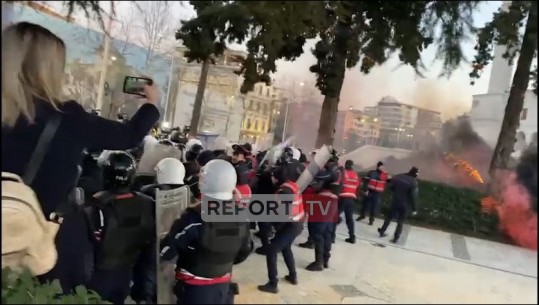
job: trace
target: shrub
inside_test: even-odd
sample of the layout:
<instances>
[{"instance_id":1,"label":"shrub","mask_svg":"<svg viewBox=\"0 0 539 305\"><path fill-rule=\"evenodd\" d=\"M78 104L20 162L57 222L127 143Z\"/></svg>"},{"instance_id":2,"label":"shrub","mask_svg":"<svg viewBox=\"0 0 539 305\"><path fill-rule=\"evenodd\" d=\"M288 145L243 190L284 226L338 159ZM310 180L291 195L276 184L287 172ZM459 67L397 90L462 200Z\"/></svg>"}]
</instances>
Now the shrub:
<instances>
[{"instance_id":1,"label":"shrub","mask_svg":"<svg viewBox=\"0 0 539 305\"><path fill-rule=\"evenodd\" d=\"M426 181L419 180L419 191L417 205L417 215L408 219L410 223L418 226L422 226L465 235L470 235L490 239L501 240L503 236L499 233L498 224L498 219L496 215L486 214L481 211L481 205L480 200L487 195L470 189L453 187L448 185ZM380 206L380 211L384 216L388 213L391 202L391 192L386 190L383 195Z\"/></svg>"},{"instance_id":2,"label":"shrub","mask_svg":"<svg viewBox=\"0 0 539 305\"><path fill-rule=\"evenodd\" d=\"M2 269L2 304L111 304L102 300L99 295L92 291L88 291L84 286L77 286L73 294L66 295L62 294L62 290L58 280L48 283L41 283L27 271L20 274L14 272L9 269Z\"/></svg>"}]
</instances>

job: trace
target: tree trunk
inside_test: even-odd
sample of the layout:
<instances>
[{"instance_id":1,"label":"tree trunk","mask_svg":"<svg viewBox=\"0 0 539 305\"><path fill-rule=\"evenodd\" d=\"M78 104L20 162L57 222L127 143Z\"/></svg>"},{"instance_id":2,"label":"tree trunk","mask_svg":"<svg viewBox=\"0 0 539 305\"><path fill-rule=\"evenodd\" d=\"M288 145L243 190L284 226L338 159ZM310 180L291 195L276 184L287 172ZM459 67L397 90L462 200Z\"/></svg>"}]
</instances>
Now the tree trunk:
<instances>
[{"instance_id":1,"label":"tree trunk","mask_svg":"<svg viewBox=\"0 0 539 305\"><path fill-rule=\"evenodd\" d=\"M494 178L495 170L508 169L508 164L513 151L515 142L517 129L519 128L521 112L523 107L526 92L528 88L530 79L530 72L537 44L537 2L533 1L530 9L525 31L523 38L516 69L507 103L499 137L491 160L489 172L491 177Z\"/></svg>"},{"instance_id":2,"label":"tree trunk","mask_svg":"<svg viewBox=\"0 0 539 305\"><path fill-rule=\"evenodd\" d=\"M207 82L208 73L209 71L210 61L211 60L207 59L202 62L201 72L198 84L197 91L195 98L193 110L190 125L190 134L195 137L198 133L198 131L201 113L203 100Z\"/></svg>"},{"instance_id":3,"label":"tree trunk","mask_svg":"<svg viewBox=\"0 0 539 305\"><path fill-rule=\"evenodd\" d=\"M337 115L338 107L339 97L335 97L325 96L322 107L321 115L320 116L318 133L315 147L318 148L324 145L332 145L334 140L334 133Z\"/></svg>"}]
</instances>

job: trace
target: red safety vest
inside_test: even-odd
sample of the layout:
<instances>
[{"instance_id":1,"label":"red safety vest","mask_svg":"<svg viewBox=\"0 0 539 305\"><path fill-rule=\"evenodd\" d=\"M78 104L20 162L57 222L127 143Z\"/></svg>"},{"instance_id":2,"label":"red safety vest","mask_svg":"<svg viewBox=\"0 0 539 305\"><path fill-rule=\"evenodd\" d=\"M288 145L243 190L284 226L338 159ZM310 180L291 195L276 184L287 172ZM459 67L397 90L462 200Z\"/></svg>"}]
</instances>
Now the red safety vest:
<instances>
[{"instance_id":1,"label":"red safety vest","mask_svg":"<svg viewBox=\"0 0 539 305\"><path fill-rule=\"evenodd\" d=\"M387 173L383 172L379 172L379 179L369 178L367 186L368 190L378 192L380 193L384 191L386 182L387 180Z\"/></svg>"},{"instance_id":2,"label":"red safety vest","mask_svg":"<svg viewBox=\"0 0 539 305\"><path fill-rule=\"evenodd\" d=\"M234 195L237 203L244 207L246 207L252 195L250 187L248 184L244 184L240 185L237 185L234 191Z\"/></svg>"},{"instance_id":3,"label":"red safety vest","mask_svg":"<svg viewBox=\"0 0 539 305\"><path fill-rule=\"evenodd\" d=\"M352 170L346 170L345 168L344 172L344 176L343 183L339 197L356 199L357 197L356 193L360 183L359 179L356 173Z\"/></svg>"},{"instance_id":4,"label":"red safety vest","mask_svg":"<svg viewBox=\"0 0 539 305\"><path fill-rule=\"evenodd\" d=\"M305 215L305 212L301 193L299 193L299 189L295 182L289 181L284 183L283 183L278 190L277 192L278 194L280 190L285 187L289 189L293 192L294 197L291 208L291 216L292 220L298 222L303 220Z\"/></svg>"}]
</instances>

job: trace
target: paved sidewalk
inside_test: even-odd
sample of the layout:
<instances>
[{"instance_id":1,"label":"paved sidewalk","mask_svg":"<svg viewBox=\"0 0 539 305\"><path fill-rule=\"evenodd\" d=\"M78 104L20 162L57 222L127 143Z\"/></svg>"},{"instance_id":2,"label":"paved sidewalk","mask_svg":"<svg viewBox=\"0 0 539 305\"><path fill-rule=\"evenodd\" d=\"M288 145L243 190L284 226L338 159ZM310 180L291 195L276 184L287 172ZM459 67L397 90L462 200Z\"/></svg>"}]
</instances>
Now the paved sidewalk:
<instances>
[{"instance_id":1,"label":"paved sidewalk","mask_svg":"<svg viewBox=\"0 0 539 305\"><path fill-rule=\"evenodd\" d=\"M253 253L248 260L234 269L234 278L240 285L240 294L236 299L236 304L260 303L264 304L287 303L294 304L303 303L328 304L381 303L444 303L537 304L537 253L516 247L422 228L407 226L399 244L395 245L389 243L389 237L382 239L378 238L376 229L382 222L378 219L374 226L356 222L356 235L360 238L354 246L343 241L347 236L345 224L340 224L338 231L337 242L334 246L329 269L322 272L309 272L303 268L314 259L313 250L302 249L296 246L293 248L300 282L298 286L293 286L284 281L279 282L280 293L275 295L259 292L255 286L267 282L265 257ZM281 257L279 263L280 278L288 272ZM306 229L295 243L305 242L307 234ZM391 225L388 232L392 232L395 224Z\"/></svg>"}]
</instances>

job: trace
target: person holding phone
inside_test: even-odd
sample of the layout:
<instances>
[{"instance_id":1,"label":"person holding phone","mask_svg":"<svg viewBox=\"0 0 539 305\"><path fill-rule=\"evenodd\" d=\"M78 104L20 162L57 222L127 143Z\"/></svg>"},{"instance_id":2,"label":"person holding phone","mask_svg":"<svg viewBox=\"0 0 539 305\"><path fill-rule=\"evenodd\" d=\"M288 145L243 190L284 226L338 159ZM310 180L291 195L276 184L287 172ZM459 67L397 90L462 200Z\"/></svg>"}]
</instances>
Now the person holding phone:
<instances>
[{"instance_id":1,"label":"person holding phone","mask_svg":"<svg viewBox=\"0 0 539 305\"><path fill-rule=\"evenodd\" d=\"M43 160L31 185L40 203L45 216L48 217L62 205L69 203L68 196L76 182L78 171L78 166L82 161L84 149L95 150L124 150L135 147L139 144L159 118L159 112L155 105L158 100L158 91L155 84L143 86L146 101L132 118L124 123L110 120L86 112L82 106L75 101L60 102L66 58L66 48L64 42L57 36L42 26L26 22L20 22L7 27L2 34L2 172L10 172L21 176L29 166L29 161L46 126L58 124L44 155ZM88 279L89 261L92 250L87 227L83 212L78 208L68 215L64 215L56 240L58 258L55 267L45 275L40 276L41 280L59 279L64 293L68 293L78 285L84 285Z\"/></svg>"}]
</instances>

